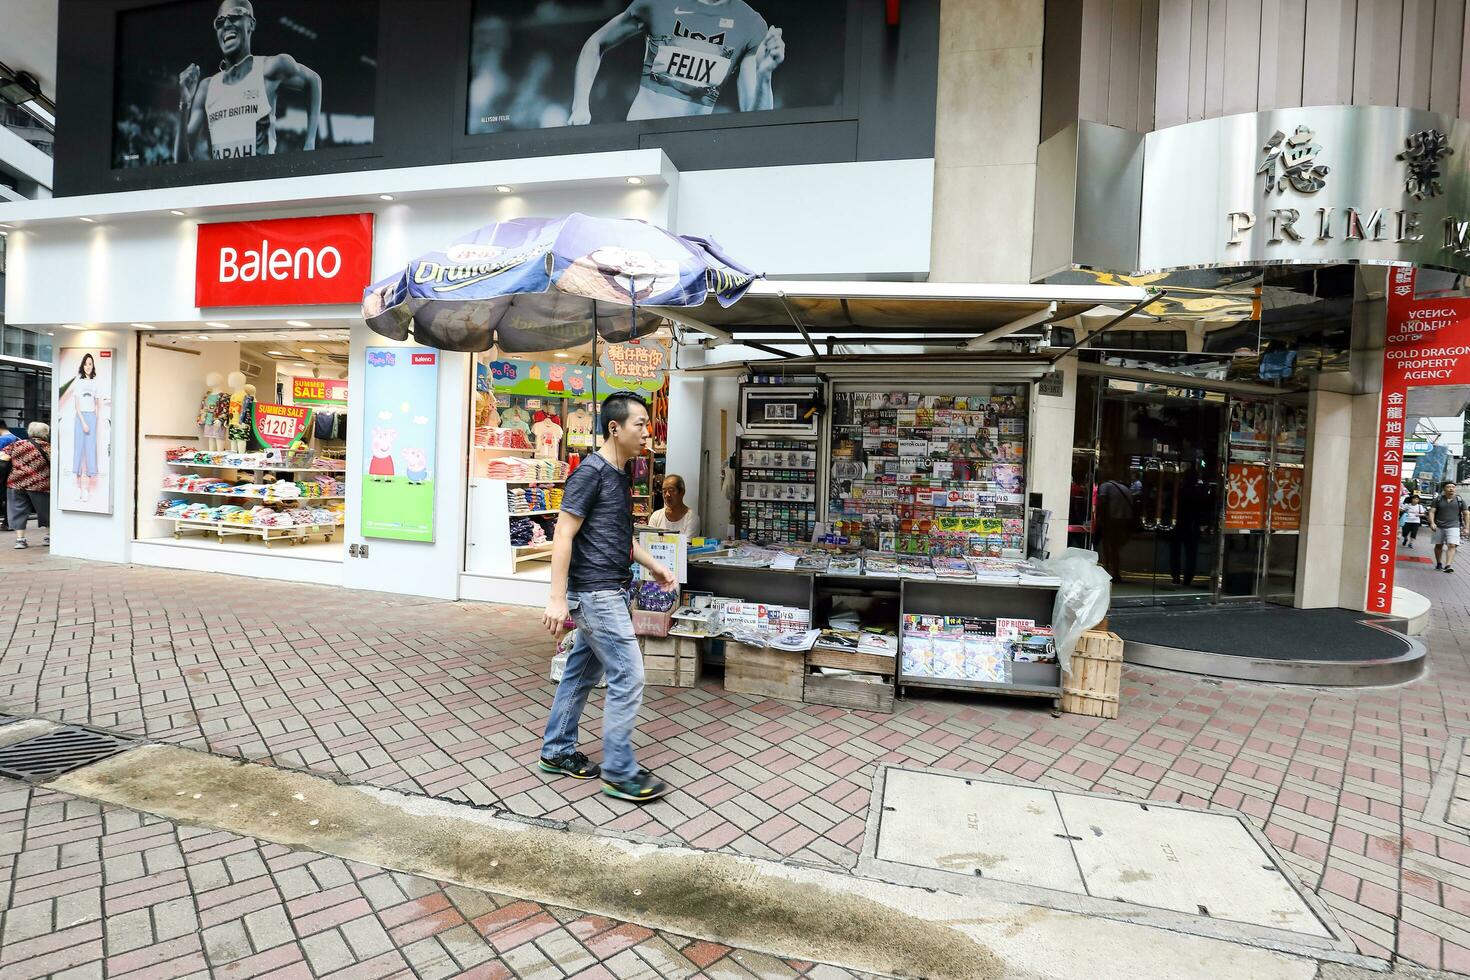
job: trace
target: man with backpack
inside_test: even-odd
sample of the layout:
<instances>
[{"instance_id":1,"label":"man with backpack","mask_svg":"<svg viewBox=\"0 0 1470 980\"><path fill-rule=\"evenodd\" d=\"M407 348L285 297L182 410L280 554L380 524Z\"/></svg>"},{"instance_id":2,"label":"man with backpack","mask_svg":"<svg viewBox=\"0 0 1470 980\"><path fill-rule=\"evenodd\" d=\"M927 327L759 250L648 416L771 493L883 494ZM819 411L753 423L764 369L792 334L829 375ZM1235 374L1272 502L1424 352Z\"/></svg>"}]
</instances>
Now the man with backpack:
<instances>
[{"instance_id":1,"label":"man with backpack","mask_svg":"<svg viewBox=\"0 0 1470 980\"><path fill-rule=\"evenodd\" d=\"M1456 483L1447 480L1442 483L1441 492L1428 506L1428 520L1433 533L1432 540L1437 569L1450 573L1454 572L1453 562L1466 522L1467 505L1464 500L1458 497Z\"/></svg>"}]
</instances>

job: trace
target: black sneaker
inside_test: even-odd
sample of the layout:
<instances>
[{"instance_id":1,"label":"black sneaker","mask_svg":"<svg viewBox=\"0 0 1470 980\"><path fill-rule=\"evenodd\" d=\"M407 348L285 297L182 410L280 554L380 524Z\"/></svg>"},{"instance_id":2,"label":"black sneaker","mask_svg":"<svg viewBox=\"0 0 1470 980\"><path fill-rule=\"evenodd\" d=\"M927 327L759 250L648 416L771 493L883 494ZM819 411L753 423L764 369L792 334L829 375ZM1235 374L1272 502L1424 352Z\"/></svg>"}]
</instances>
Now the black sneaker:
<instances>
[{"instance_id":1,"label":"black sneaker","mask_svg":"<svg viewBox=\"0 0 1470 980\"><path fill-rule=\"evenodd\" d=\"M1446 565L1443 570L1447 573L1453 573L1454 569L1452 566Z\"/></svg>"},{"instance_id":2,"label":"black sneaker","mask_svg":"<svg viewBox=\"0 0 1470 980\"><path fill-rule=\"evenodd\" d=\"M581 752L575 751L554 759L540 758L538 767L545 772L570 776L577 779L591 779L600 775L600 766L592 762Z\"/></svg>"},{"instance_id":3,"label":"black sneaker","mask_svg":"<svg viewBox=\"0 0 1470 980\"><path fill-rule=\"evenodd\" d=\"M1436 561L1435 566L1435 570L1443 570L1443 566L1444 567L1440 561Z\"/></svg>"},{"instance_id":4,"label":"black sneaker","mask_svg":"<svg viewBox=\"0 0 1470 980\"><path fill-rule=\"evenodd\" d=\"M606 780L603 781L603 793L616 798L637 802L647 802L661 797L669 791L669 786L648 771L640 769L633 779L617 783Z\"/></svg>"}]
</instances>

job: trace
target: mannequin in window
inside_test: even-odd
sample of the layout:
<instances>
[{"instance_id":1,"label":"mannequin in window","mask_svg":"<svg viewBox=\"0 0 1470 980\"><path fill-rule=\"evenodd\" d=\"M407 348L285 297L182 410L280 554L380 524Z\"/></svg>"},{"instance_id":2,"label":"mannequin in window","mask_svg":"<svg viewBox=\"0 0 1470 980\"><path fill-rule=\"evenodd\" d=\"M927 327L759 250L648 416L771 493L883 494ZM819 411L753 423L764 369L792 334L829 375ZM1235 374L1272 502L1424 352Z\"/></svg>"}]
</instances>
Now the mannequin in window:
<instances>
[{"instance_id":1,"label":"mannequin in window","mask_svg":"<svg viewBox=\"0 0 1470 980\"><path fill-rule=\"evenodd\" d=\"M196 422L210 450L221 451L225 448L226 431L221 419L220 404L222 400L228 405L228 394L224 388L224 376L216 372L212 372L205 376L205 390Z\"/></svg>"},{"instance_id":2,"label":"mannequin in window","mask_svg":"<svg viewBox=\"0 0 1470 980\"><path fill-rule=\"evenodd\" d=\"M247 452L252 429L256 391L256 386L246 383L233 390L230 399L230 413L228 425L228 432L231 452L242 453Z\"/></svg>"}]
</instances>

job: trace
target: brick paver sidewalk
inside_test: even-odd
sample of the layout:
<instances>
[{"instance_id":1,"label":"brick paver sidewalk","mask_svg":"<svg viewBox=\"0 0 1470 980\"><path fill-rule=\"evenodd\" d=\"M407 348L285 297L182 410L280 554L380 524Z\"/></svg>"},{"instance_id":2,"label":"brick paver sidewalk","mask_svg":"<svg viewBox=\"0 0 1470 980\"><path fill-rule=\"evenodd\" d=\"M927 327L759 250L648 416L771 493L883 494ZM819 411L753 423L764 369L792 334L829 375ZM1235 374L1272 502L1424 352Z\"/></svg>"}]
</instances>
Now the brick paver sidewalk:
<instances>
[{"instance_id":1,"label":"brick paver sidewalk","mask_svg":"<svg viewBox=\"0 0 1470 980\"><path fill-rule=\"evenodd\" d=\"M772 957L562 909L490 894L208 829L182 827L163 820L0 779L0 969L5 980L115 978L158 980L190 976L297 978L459 977L486 980L575 977L585 980L682 977L743 978L852 978L847 971Z\"/></svg>"},{"instance_id":2,"label":"brick paver sidewalk","mask_svg":"<svg viewBox=\"0 0 1470 980\"><path fill-rule=\"evenodd\" d=\"M1321 894L1364 953L1470 973L1470 835L1423 819L1429 788L1450 737L1470 734L1470 583L1416 564L1400 564L1401 583L1437 596L1429 674L1414 684L1389 689L1329 690L1236 683L1129 667L1120 721L1057 717L1027 701L961 697L903 702L893 715L860 713L726 694L715 682L695 690L649 689L640 730L641 760L679 788L666 800L641 809L601 797L595 785L545 778L531 769L553 690L545 675L551 648L531 609L441 602L204 574L81 563L30 552L0 562L0 637L10 636L0 659L0 708L89 723L168 741L556 820L671 838L700 847L850 867L860 849L873 771L882 762L975 772L995 769L1042 784L1241 809L1264 829L1306 884ZM596 749L597 714L591 709L584 742Z\"/></svg>"}]
</instances>

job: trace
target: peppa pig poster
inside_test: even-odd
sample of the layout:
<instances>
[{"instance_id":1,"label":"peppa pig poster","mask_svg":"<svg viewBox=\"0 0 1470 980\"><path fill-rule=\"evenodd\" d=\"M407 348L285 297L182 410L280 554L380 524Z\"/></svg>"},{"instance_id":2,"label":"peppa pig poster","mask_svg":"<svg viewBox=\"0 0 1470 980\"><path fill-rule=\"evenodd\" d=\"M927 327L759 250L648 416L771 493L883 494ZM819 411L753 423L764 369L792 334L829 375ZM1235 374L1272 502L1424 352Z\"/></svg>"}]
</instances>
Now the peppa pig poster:
<instances>
[{"instance_id":1,"label":"peppa pig poster","mask_svg":"<svg viewBox=\"0 0 1470 980\"><path fill-rule=\"evenodd\" d=\"M430 542L434 541L434 524L439 352L425 347L370 347L366 351L362 465L362 498L361 531L364 537Z\"/></svg>"}]
</instances>

